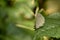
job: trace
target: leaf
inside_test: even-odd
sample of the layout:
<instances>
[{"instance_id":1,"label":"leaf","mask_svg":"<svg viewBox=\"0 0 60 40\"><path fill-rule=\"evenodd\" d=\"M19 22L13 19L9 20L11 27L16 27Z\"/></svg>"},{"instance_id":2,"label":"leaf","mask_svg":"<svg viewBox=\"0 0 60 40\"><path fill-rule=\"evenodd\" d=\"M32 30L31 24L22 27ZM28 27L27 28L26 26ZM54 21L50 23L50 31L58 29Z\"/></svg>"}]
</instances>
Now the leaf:
<instances>
[{"instance_id":1,"label":"leaf","mask_svg":"<svg viewBox=\"0 0 60 40\"><path fill-rule=\"evenodd\" d=\"M59 32L60 28L60 13L59 12L57 13L53 13L45 17L45 24L40 28L36 30L36 33L34 37L34 40L36 40L37 37L41 37L45 36L52 37L60 38L60 30Z\"/></svg>"}]
</instances>

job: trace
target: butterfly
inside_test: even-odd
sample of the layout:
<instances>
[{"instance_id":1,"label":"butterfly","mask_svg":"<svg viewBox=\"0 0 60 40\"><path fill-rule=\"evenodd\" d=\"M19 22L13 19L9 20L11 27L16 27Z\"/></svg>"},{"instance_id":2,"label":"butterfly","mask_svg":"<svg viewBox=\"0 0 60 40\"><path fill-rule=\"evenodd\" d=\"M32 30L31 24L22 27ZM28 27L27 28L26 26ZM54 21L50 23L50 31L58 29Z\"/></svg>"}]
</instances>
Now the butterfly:
<instances>
[{"instance_id":1,"label":"butterfly","mask_svg":"<svg viewBox=\"0 0 60 40\"><path fill-rule=\"evenodd\" d=\"M35 17L35 27L34 25L35 29L37 29L43 26L45 22L45 18L44 17L41 13L43 10L42 8L40 11L40 12L39 14L38 12L39 8L37 8L35 14L36 12Z\"/></svg>"}]
</instances>

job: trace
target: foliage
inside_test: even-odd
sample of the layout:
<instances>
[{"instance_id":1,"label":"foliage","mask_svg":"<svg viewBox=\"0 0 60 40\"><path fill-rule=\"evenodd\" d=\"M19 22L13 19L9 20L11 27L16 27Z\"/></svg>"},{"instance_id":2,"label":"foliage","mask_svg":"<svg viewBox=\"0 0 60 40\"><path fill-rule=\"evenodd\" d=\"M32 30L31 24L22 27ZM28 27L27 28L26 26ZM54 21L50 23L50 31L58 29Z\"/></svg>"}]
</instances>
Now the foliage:
<instances>
[{"instance_id":1,"label":"foliage","mask_svg":"<svg viewBox=\"0 0 60 40\"><path fill-rule=\"evenodd\" d=\"M32 40L32 38L34 34L34 28L33 30L34 26L33 28L34 24L33 11L32 12L33 6L31 5L35 5L31 2L34 0L27 0L29 1L25 0L12 0L14 1L10 0L0 0L0 40ZM9 2L11 3L8 3ZM31 4L30 5L30 3L31 3Z\"/></svg>"},{"instance_id":2,"label":"foliage","mask_svg":"<svg viewBox=\"0 0 60 40\"><path fill-rule=\"evenodd\" d=\"M60 13L56 12L58 13L53 13L47 16L45 16L45 24L40 28L36 30L36 33L34 37L34 40L39 40L41 39L41 36L43 39L44 36L49 37L60 38L60 31L59 33L60 27L60 18L59 20L60 16ZM39 39L39 38L40 38L40 39Z\"/></svg>"},{"instance_id":3,"label":"foliage","mask_svg":"<svg viewBox=\"0 0 60 40\"><path fill-rule=\"evenodd\" d=\"M57 7L56 10L55 9L53 13L51 12L51 10L50 11L48 7L50 6L47 7L49 12L46 12L46 11L40 12L41 15L45 18L45 22L44 25L36 30L34 29L34 26L36 24L35 21L37 21L37 20L35 20L35 15L33 11L36 5L36 7L39 7L40 8L41 5L41 9L43 5L38 3L39 2L39 0L0 0L0 40L47 40L50 39L50 37L53 37L53 38L60 38L60 12L58 12L59 9ZM44 2L42 2L43 3L46 1L44 0ZM53 5L52 8L54 7L55 8ZM48 14L50 12L51 14ZM55 6L58 7L57 5ZM37 14L39 13L38 11ZM47 13L46 15L45 13ZM36 9L35 12L37 9ZM40 18L40 17L37 17ZM57 3L57 4L59 4ZM47 9L45 8L47 10ZM40 20L39 21L40 22ZM51 1L50 2L51 2ZM52 1L53 2L53 1ZM45 5L44 5L45 6ZM51 6L51 5L50 5ZM58 9L58 10L57 9ZM39 11L39 10L38 10ZM53 10L52 10L53 11ZM57 10L57 11L56 11ZM48 15L47 14L48 14ZM45 39L46 38L46 39Z\"/></svg>"}]
</instances>

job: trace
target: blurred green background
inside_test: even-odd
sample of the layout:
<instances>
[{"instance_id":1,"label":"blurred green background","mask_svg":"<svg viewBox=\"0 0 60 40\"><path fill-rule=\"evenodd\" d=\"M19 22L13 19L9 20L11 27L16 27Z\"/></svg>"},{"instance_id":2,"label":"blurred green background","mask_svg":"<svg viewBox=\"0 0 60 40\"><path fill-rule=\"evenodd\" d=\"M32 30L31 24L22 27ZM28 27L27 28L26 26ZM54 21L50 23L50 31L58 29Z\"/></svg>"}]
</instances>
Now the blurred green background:
<instances>
[{"instance_id":1,"label":"blurred green background","mask_svg":"<svg viewBox=\"0 0 60 40\"><path fill-rule=\"evenodd\" d=\"M34 24L35 20L33 11L34 5L35 7L34 0L0 0L0 40L32 40L32 38L34 34L34 25L35 23Z\"/></svg>"},{"instance_id":2,"label":"blurred green background","mask_svg":"<svg viewBox=\"0 0 60 40\"><path fill-rule=\"evenodd\" d=\"M54 37L51 39L49 40L56 40L54 39L53 38L60 38L60 31L59 33L60 29L59 31L60 27L60 0L0 0L0 40L48 40L49 38L47 37ZM37 9L37 14L38 13L42 13L41 14L45 19L46 20L44 26L43 24L42 28L40 28L36 30L35 31L34 27L36 23L34 22L38 20L36 20L35 19L35 13L33 12L36 12ZM38 12L41 10L39 9L38 11L37 8L37 7L45 10L42 11L44 12ZM38 16L38 19L42 17L40 17ZM58 40L60 39L55 39ZM39 21L40 23L40 20Z\"/></svg>"}]
</instances>

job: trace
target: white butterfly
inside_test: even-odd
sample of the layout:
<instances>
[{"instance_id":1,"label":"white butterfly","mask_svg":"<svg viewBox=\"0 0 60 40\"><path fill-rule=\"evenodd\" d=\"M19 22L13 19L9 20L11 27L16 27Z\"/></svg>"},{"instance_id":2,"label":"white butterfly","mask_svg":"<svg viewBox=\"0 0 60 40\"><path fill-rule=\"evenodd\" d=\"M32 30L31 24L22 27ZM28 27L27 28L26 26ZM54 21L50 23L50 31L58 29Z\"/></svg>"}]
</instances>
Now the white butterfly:
<instances>
[{"instance_id":1,"label":"white butterfly","mask_svg":"<svg viewBox=\"0 0 60 40\"><path fill-rule=\"evenodd\" d=\"M36 20L35 23L35 29L37 29L43 26L45 22L45 19L42 14L36 12L35 19ZM42 11L42 10L43 9L39 10Z\"/></svg>"}]
</instances>

